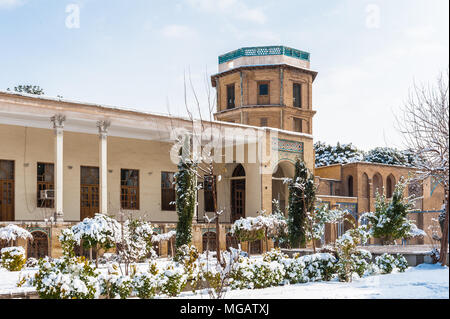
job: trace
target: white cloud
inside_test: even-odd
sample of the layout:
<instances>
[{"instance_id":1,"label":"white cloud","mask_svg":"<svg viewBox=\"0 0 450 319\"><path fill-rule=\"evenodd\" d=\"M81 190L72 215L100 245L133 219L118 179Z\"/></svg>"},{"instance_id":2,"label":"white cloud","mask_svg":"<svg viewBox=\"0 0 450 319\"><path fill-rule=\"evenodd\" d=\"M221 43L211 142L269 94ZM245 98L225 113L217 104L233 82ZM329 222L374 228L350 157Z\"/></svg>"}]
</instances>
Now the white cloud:
<instances>
[{"instance_id":1,"label":"white cloud","mask_svg":"<svg viewBox=\"0 0 450 319\"><path fill-rule=\"evenodd\" d=\"M11 8L19 6L24 4L24 0L0 0L0 9L7 8Z\"/></svg>"},{"instance_id":2,"label":"white cloud","mask_svg":"<svg viewBox=\"0 0 450 319\"><path fill-rule=\"evenodd\" d=\"M164 27L163 26L162 32L161 30L163 36L171 38L183 38L192 37L196 35L196 33L194 29L188 26L183 25L171 24L173 25L168 25Z\"/></svg>"},{"instance_id":3,"label":"white cloud","mask_svg":"<svg viewBox=\"0 0 450 319\"><path fill-rule=\"evenodd\" d=\"M241 0L187 0L187 3L192 7L208 13L224 14L234 19L246 21L260 24L264 24L267 19L265 14L261 8L250 8Z\"/></svg>"}]
</instances>

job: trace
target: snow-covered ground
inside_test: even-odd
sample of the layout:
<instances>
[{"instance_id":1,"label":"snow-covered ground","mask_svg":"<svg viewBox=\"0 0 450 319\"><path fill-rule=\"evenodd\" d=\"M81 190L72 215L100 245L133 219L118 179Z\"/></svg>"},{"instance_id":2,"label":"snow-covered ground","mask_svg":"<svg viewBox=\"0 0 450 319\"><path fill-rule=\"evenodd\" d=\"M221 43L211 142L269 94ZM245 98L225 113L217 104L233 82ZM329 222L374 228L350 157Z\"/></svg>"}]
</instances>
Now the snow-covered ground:
<instances>
[{"instance_id":1,"label":"snow-covered ground","mask_svg":"<svg viewBox=\"0 0 450 319\"><path fill-rule=\"evenodd\" d=\"M273 299L449 299L449 268L438 265L426 264L422 264L415 267L409 268L403 273L395 273L384 275L379 275L362 278L356 278L350 283L344 283L336 281L324 282L317 282L284 286L255 290L233 290L226 293L225 299ZM207 294L195 294L186 292L181 294L179 298L208 298Z\"/></svg>"},{"instance_id":2,"label":"snow-covered ground","mask_svg":"<svg viewBox=\"0 0 450 319\"><path fill-rule=\"evenodd\" d=\"M224 296L228 299L259 299L263 298L272 299L328 299L333 298L342 299L351 298L374 299L378 298L395 299L424 299L428 298L437 299L449 299L449 268L430 264L422 264L416 267L409 268L403 273L394 273L386 275L379 275L362 278L355 278L352 283L342 283L337 281L308 283L254 290L238 290L228 291ZM21 274L32 274L37 270L29 269L19 272L10 272L0 267L0 294L15 292L34 291L32 287L15 287ZM184 292L177 298L209 299L207 292L200 293Z\"/></svg>"}]
</instances>

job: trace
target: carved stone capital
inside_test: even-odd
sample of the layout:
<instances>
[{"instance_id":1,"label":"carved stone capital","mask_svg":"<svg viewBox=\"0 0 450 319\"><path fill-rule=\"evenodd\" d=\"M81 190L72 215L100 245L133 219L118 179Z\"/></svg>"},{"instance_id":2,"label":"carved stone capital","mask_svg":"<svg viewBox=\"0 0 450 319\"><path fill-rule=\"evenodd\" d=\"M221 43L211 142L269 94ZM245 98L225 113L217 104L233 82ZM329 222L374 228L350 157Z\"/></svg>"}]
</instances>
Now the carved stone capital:
<instances>
[{"instance_id":1,"label":"carved stone capital","mask_svg":"<svg viewBox=\"0 0 450 319\"><path fill-rule=\"evenodd\" d=\"M108 132L108 130L111 124L110 121L106 120L100 120L102 121L97 121L97 126L99 131L99 135L102 137L106 137Z\"/></svg>"},{"instance_id":2,"label":"carved stone capital","mask_svg":"<svg viewBox=\"0 0 450 319\"><path fill-rule=\"evenodd\" d=\"M53 124L53 128L56 129L63 129L64 127L64 123L66 119L65 115L59 114L57 114L53 116L52 115L51 119L50 119Z\"/></svg>"}]
</instances>

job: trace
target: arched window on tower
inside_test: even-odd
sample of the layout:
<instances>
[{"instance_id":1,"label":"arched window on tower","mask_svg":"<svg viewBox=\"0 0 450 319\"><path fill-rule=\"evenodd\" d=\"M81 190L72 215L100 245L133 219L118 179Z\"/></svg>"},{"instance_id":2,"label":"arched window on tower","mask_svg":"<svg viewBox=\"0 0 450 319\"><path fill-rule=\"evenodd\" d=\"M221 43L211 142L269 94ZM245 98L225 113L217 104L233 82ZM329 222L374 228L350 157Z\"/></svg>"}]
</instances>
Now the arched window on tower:
<instances>
[{"instance_id":1,"label":"arched window on tower","mask_svg":"<svg viewBox=\"0 0 450 319\"><path fill-rule=\"evenodd\" d=\"M349 197L353 197L354 196L353 187L353 176L350 175L348 178L347 182L348 194Z\"/></svg>"}]
</instances>

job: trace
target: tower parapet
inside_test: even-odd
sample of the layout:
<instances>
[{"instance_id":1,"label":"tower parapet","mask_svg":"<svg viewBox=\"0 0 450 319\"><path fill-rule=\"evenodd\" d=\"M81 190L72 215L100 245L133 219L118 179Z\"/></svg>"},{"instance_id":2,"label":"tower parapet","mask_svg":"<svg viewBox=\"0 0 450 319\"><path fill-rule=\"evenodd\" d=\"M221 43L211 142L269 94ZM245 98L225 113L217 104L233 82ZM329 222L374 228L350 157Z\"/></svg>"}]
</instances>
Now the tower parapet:
<instances>
[{"instance_id":1,"label":"tower parapet","mask_svg":"<svg viewBox=\"0 0 450 319\"><path fill-rule=\"evenodd\" d=\"M216 88L217 98L217 111L214 115L216 120L250 125L271 127L303 133L312 134L312 119L315 113L312 109L312 84L318 72L310 70L310 54L307 52L283 46L265 46L263 47L248 47L235 50L219 56L219 73L211 76L212 86Z\"/></svg>"}]
</instances>

